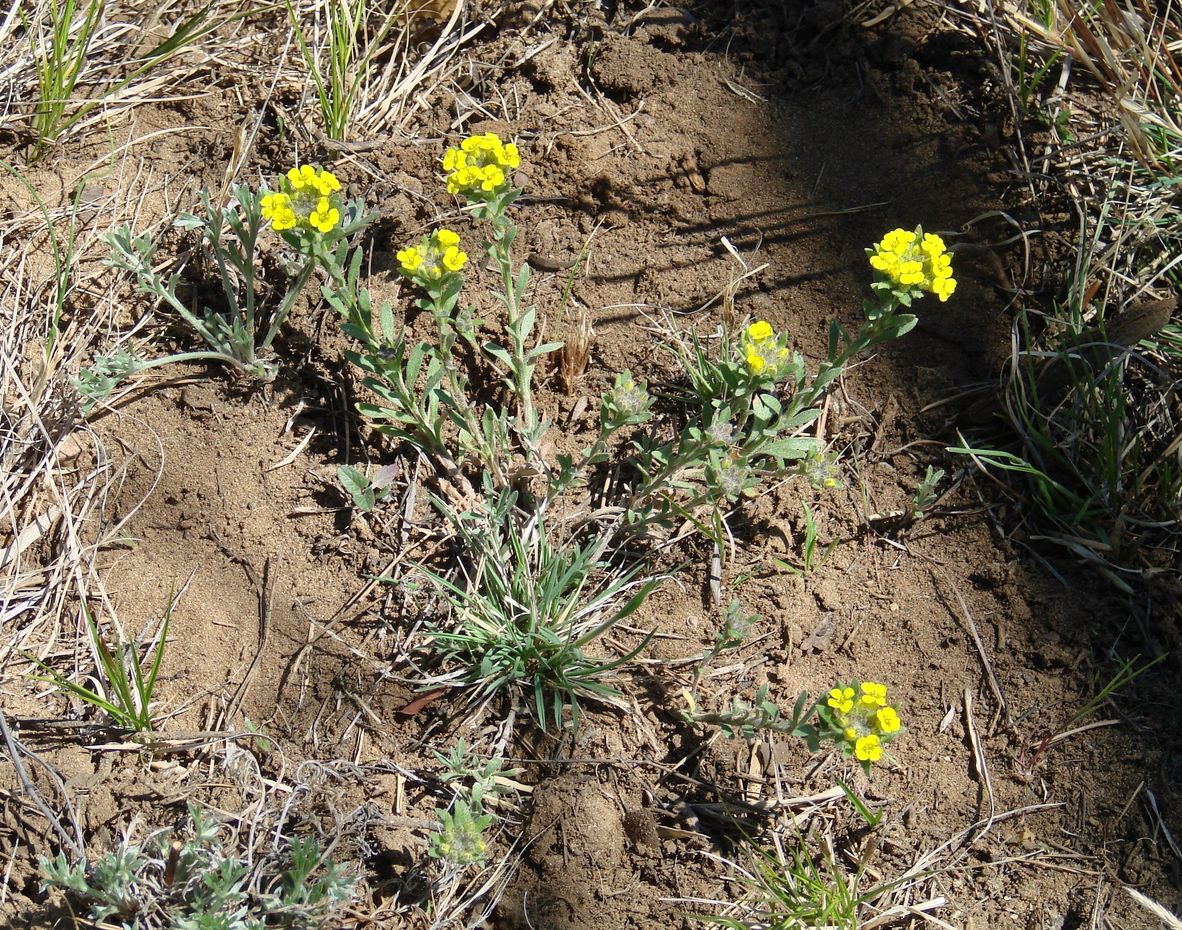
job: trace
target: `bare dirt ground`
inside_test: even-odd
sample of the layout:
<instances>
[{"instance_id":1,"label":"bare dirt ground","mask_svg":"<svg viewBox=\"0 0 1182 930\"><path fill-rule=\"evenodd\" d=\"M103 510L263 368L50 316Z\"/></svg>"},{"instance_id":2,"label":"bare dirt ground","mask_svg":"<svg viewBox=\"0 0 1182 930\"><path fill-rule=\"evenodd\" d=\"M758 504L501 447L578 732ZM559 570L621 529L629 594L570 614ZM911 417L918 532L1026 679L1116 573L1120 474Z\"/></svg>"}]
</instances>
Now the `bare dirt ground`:
<instances>
[{"instance_id":1,"label":"bare dirt ground","mask_svg":"<svg viewBox=\"0 0 1182 930\"><path fill-rule=\"evenodd\" d=\"M594 400L624 367L656 384L672 372L652 333L661 312L712 330L727 280L742 273L722 237L758 272L737 286L734 311L784 330L810 361L823 357L828 320L857 321L869 274L863 249L889 228L919 223L957 243L958 291L948 303L924 302L916 331L856 366L830 400L824 425L842 460L842 487L823 494L793 480L747 503L731 522L736 554L724 567L723 590L763 616L742 651L706 679L698 697L720 707L766 683L781 706L855 676L889 683L909 730L871 780L847 760L810 758L796 742L728 740L681 722L691 658L711 645L720 616L709 595L710 548L692 535L665 554L679 581L664 584L609 644L623 652L655 630L650 647L621 674L626 710L589 704L582 728L557 740L518 720L506 751L526 789L505 805L493 852L512 865L486 926L552 928L700 926L694 915L741 893L716 857L733 855L741 831L759 838L802 809L830 825L840 863L863 863L874 884L917 875L910 904L941 898L940 927L1040 929L1157 926L1119 887L1132 884L1175 911L1182 906L1182 864L1166 837L1182 837L1179 664L1172 655L1084 720L1073 720L1125 660L1175 646L1177 614L1115 595L1100 579L1041 551L1039 539L1010 536L1013 514L969 462L945 454L969 401L959 393L994 378L1009 350L1014 268L999 210L1031 228L1062 224L1057 204L1030 202L1006 153L1013 130L984 48L930 4L915 4L867 29L838 3L738 3L643 8L623 3L508 4L468 46L454 80L439 84L404 135L357 152L301 148L298 159L327 165L384 216L373 235L370 286L421 326L393 269L393 252L444 219L463 231L466 220L438 187L438 155L462 133L496 130L522 147L521 251L536 258L536 304L556 308L580 253L570 297L589 310L595 333L589 368L568 393L549 374L540 401L572 445L597 428ZM220 369L191 366L82 427L57 469L108 469L113 479L92 536L118 525L120 541L97 556L106 596L127 630L143 629L179 590L158 697L177 746L150 755L101 739L86 709L26 680L7 678L2 700L21 737L61 773L90 848L112 843L133 817L164 826L192 799L232 811L249 793L212 755L179 742L184 733L262 728L272 743L250 750L268 778L320 763L298 817L332 827L328 811L367 811L342 846L364 878L356 912L382 928L430 924L416 884L438 795L434 749L493 745L511 708L493 703L471 717L447 694L419 707L407 649L418 621L405 587L368 583L431 557L439 532L422 500L405 516L396 500L367 516L351 512L334 478L340 462L397 463L400 493L426 476L356 416L359 385L342 355L346 342L323 306L301 304L279 339L284 371L267 392L236 384ZM93 182L97 193L135 184L142 192L141 225L187 207L200 186L220 187L243 111L263 107L263 123L240 177L269 177L296 159L276 115L294 110L299 88L281 88L267 108L246 67L262 50L245 48L241 67L209 65L207 90L179 103L140 106L118 127L119 138L147 138ZM10 767L2 767L3 920L13 926L51 925L34 858L55 848ZM95 132L67 143L25 174L50 204L65 204L74 179L108 157L108 141ZM938 506L906 531L877 518L904 508L929 463L948 471ZM799 562L803 499L815 509L830 558L804 577L780 571L772 558ZM67 314L85 318L92 302L122 295L134 320L137 296L96 260ZM831 789L840 778L886 815L873 837ZM1057 237L1044 240L1047 288L1064 260ZM9 178L4 189L18 216L29 200ZM110 222L99 205L82 220L98 233ZM20 161L20 140L8 139L5 158ZM925 923L902 911L897 926Z\"/></svg>"}]
</instances>

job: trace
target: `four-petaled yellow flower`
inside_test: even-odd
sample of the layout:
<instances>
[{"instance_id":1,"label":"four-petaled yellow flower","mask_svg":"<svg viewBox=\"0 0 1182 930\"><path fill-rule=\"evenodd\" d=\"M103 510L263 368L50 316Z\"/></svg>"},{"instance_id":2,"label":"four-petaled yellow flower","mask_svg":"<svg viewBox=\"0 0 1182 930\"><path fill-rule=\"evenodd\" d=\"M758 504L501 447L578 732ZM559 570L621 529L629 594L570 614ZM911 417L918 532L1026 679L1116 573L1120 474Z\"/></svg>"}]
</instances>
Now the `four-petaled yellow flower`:
<instances>
[{"instance_id":1,"label":"four-petaled yellow flower","mask_svg":"<svg viewBox=\"0 0 1182 930\"><path fill-rule=\"evenodd\" d=\"M759 342L773 338L775 334L773 327L768 322L760 320L748 326L747 332L748 336L752 341Z\"/></svg>"},{"instance_id":2,"label":"four-petaled yellow flower","mask_svg":"<svg viewBox=\"0 0 1182 930\"><path fill-rule=\"evenodd\" d=\"M934 294L943 302L956 290L956 282L952 275L951 258L941 237L931 233L920 234L923 230L910 231L898 228L886 234L868 255L870 265L895 285L911 290L916 289Z\"/></svg>"},{"instance_id":3,"label":"four-petaled yellow flower","mask_svg":"<svg viewBox=\"0 0 1182 930\"><path fill-rule=\"evenodd\" d=\"M411 246L396 253L396 257L400 263L402 269L408 273L414 273L423 263L423 255L420 249L416 246Z\"/></svg>"},{"instance_id":4,"label":"four-petaled yellow flower","mask_svg":"<svg viewBox=\"0 0 1182 930\"><path fill-rule=\"evenodd\" d=\"M862 693L860 699L861 703L869 707L884 707L886 703L886 693L887 689L884 684L872 682L863 682L860 687Z\"/></svg>"},{"instance_id":5,"label":"four-petaled yellow flower","mask_svg":"<svg viewBox=\"0 0 1182 930\"><path fill-rule=\"evenodd\" d=\"M517 146L512 143L504 143L495 133L489 132L464 139L458 148L451 148L445 154L442 161L443 169L448 172L447 189L450 194L463 194L471 199L488 200L487 195L497 195L507 188L507 171L519 167L521 160Z\"/></svg>"},{"instance_id":6,"label":"four-petaled yellow flower","mask_svg":"<svg viewBox=\"0 0 1182 930\"><path fill-rule=\"evenodd\" d=\"M883 747L877 735L869 734L858 739L855 744L855 756L859 761L868 762L875 762L881 760L883 753Z\"/></svg>"},{"instance_id":7,"label":"four-petaled yellow flower","mask_svg":"<svg viewBox=\"0 0 1182 930\"><path fill-rule=\"evenodd\" d=\"M327 197L322 196L318 201L315 209L310 212L308 219L310 225L322 233L329 233L340 220L340 211L332 205Z\"/></svg>"},{"instance_id":8,"label":"four-petaled yellow flower","mask_svg":"<svg viewBox=\"0 0 1182 930\"><path fill-rule=\"evenodd\" d=\"M888 706L878 709L875 713L875 721L878 729L884 734L890 734L898 731L901 725L900 720L894 708Z\"/></svg>"},{"instance_id":9,"label":"four-petaled yellow flower","mask_svg":"<svg viewBox=\"0 0 1182 930\"><path fill-rule=\"evenodd\" d=\"M828 706L838 711L839 714L847 714L852 710L854 703L854 689L849 687L844 688L834 688L829 693L827 701Z\"/></svg>"}]
</instances>

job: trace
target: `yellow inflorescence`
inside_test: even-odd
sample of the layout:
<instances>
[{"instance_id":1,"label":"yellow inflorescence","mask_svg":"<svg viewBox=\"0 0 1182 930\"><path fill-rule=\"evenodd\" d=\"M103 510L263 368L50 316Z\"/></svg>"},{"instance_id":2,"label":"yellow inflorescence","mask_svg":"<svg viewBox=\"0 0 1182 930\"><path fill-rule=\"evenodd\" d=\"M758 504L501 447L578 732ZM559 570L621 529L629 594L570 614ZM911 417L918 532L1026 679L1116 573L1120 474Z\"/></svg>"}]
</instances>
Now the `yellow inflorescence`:
<instances>
[{"instance_id":1,"label":"yellow inflorescence","mask_svg":"<svg viewBox=\"0 0 1182 930\"><path fill-rule=\"evenodd\" d=\"M780 344L779 338L771 325L761 320L749 325L746 332L746 340L743 346L743 356L749 372L754 375L773 374L788 358L788 349Z\"/></svg>"},{"instance_id":2,"label":"yellow inflorescence","mask_svg":"<svg viewBox=\"0 0 1182 930\"><path fill-rule=\"evenodd\" d=\"M835 723L846 743L846 749L860 762L869 763L881 761L886 746L902 729L901 721L895 709L886 703L887 685L875 682L862 682L855 687L839 686L829 691L825 705L832 709Z\"/></svg>"},{"instance_id":3,"label":"yellow inflorescence","mask_svg":"<svg viewBox=\"0 0 1182 930\"><path fill-rule=\"evenodd\" d=\"M919 235L920 231L910 231L898 228L886 234L869 256L870 265L895 284L907 288L916 288L937 295L942 303L956 290L956 282L952 275L951 258L940 236L929 233Z\"/></svg>"},{"instance_id":4,"label":"yellow inflorescence","mask_svg":"<svg viewBox=\"0 0 1182 930\"><path fill-rule=\"evenodd\" d=\"M342 185L332 172L304 165L289 170L280 180L281 191L265 194L261 199L262 216L278 232L301 226L325 234L336 228L341 219L338 194Z\"/></svg>"},{"instance_id":5,"label":"yellow inflorescence","mask_svg":"<svg viewBox=\"0 0 1182 930\"><path fill-rule=\"evenodd\" d=\"M459 273L467 262L468 255L460 249L460 236L452 230L441 228L415 246L410 246L395 253L402 272L431 281L439 280L446 273Z\"/></svg>"},{"instance_id":6,"label":"yellow inflorescence","mask_svg":"<svg viewBox=\"0 0 1182 930\"><path fill-rule=\"evenodd\" d=\"M514 143L503 143L495 133L488 132L464 139L459 147L448 149L443 158L443 169L448 172L447 187L450 194L463 194L480 200L504 190L508 186L507 171L518 168L521 162L519 150Z\"/></svg>"}]
</instances>

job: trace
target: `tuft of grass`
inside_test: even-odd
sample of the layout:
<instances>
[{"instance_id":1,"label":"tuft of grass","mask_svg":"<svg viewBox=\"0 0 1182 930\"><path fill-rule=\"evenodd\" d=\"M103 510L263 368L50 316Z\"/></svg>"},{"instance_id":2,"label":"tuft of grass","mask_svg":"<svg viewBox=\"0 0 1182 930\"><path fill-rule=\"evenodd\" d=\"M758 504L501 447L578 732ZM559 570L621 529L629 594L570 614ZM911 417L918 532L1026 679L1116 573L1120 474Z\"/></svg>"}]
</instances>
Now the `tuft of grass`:
<instances>
[{"instance_id":1,"label":"tuft of grass","mask_svg":"<svg viewBox=\"0 0 1182 930\"><path fill-rule=\"evenodd\" d=\"M399 18L395 11L388 12L372 35L366 33L371 10L365 0L330 0L314 5L324 21L317 22L310 36L301 23L300 12L291 0L284 0L292 28L314 86L325 133L330 140L345 142L357 110L364 103L369 87L369 74L373 59Z\"/></svg>"},{"instance_id":2,"label":"tuft of grass","mask_svg":"<svg viewBox=\"0 0 1182 930\"><path fill-rule=\"evenodd\" d=\"M855 930L859 927L867 904L884 893L884 888L858 889L863 874L845 875L836 862L831 843L826 839L797 833L796 843L786 850L781 839L777 836L770 847L750 846L750 862L746 868L736 867L735 879L746 891L744 897L733 905L729 914L702 917L708 922L735 930L751 930L758 927L792 930L810 928L833 930ZM810 849L811 844L820 848L815 852Z\"/></svg>"},{"instance_id":3,"label":"tuft of grass","mask_svg":"<svg viewBox=\"0 0 1182 930\"><path fill-rule=\"evenodd\" d=\"M1174 399L1182 365L1174 298L1182 279L1176 256L1182 248L1182 216L1174 202L1182 166L1182 124L1176 102L1182 90L1182 72L1175 54L1182 36L1182 10L1172 7L1151 16L1147 7L1094 4L1072 9L1042 0L1026 0L1006 10L1008 29L997 30L998 53L1016 111L1028 112L1038 85L1056 61L1070 61L1094 78L1109 106L1096 107L1094 88L1083 89L1088 105L1070 106L1078 81L1063 67L1048 125L1059 141L1087 140L1069 147L1055 148L1041 166L1026 164L1032 197L1052 177L1075 196L1080 228L1065 288L1040 309L1024 299L1019 305L1014 331L1014 350L1003 391L1006 437L976 435L955 449L1032 497L1026 530L1031 542L1052 541L1069 557L1096 568L1125 594L1163 577L1170 584L1182 579L1182 470L1177 457L1182 414ZM1106 191L1104 198L1085 197L1077 191ZM1029 148L1018 138L1021 156Z\"/></svg>"},{"instance_id":4,"label":"tuft of grass","mask_svg":"<svg viewBox=\"0 0 1182 930\"><path fill-rule=\"evenodd\" d=\"M102 691L97 691L69 679L36 657L26 654L45 674L37 679L53 684L61 690L104 712L116 727L138 733L152 732L154 726L151 706L156 682L165 652L168 630L175 599L171 596L153 646L142 657L133 645L116 640L113 647L108 646L89 608L84 603L82 608L95 657Z\"/></svg>"},{"instance_id":5,"label":"tuft of grass","mask_svg":"<svg viewBox=\"0 0 1182 930\"><path fill-rule=\"evenodd\" d=\"M220 27L249 15L249 11L214 17L215 4L211 1L176 23L169 35L146 52L122 78L107 83L99 82L85 101L77 101L76 92L81 76L95 57L95 41L107 9L107 0L90 0L82 6L75 0L38 3L29 16L23 8L17 12L26 30L36 78L37 96L30 117L30 127L34 140L33 159L39 158L49 146L82 121L96 108L171 59L191 48Z\"/></svg>"},{"instance_id":6,"label":"tuft of grass","mask_svg":"<svg viewBox=\"0 0 1182 930\"><path fill-rule=\"evenodd\" d=\"M36 70L38 98L31 117L31 128L35 136L38 153L69 126L66 115L80 75L87 62L90 46L106 6L106 0L92 0L80 9L76 0L43 4L45 20L38 16L31 22L22 8L19 14L27 32Z\"/></svg>"},{"instance_id":7,"label":"tuft of grass","mask_svg":"<svg viewBox=\"0 0 1182 930\"><path fill-rule=\"evenodd\" d=\"M655 579L638 581L636 568L607 574L606 580L597 583L596 576L606 566L595 556L595 545L554 544L539 513L525 521L514 508L516 493L506 491L492 498L486 507L458 514L437 498L434 503L454 529L470 562L455 580L421 566L419 571L451 608L450 623L428 629L428 648L461 669L450 678L473 688L480 699L523 687L532 697L532 708L541 727L561 729L569 707L572 727L578 724L580 699L610 699L618 693L603 679L640 653L648 643L648 637L624 655L609 659L589 655L585 649L637 610L658 583ZM631 588L638 588L626 601L622 599Z\"/></svg>"}]
</instances>

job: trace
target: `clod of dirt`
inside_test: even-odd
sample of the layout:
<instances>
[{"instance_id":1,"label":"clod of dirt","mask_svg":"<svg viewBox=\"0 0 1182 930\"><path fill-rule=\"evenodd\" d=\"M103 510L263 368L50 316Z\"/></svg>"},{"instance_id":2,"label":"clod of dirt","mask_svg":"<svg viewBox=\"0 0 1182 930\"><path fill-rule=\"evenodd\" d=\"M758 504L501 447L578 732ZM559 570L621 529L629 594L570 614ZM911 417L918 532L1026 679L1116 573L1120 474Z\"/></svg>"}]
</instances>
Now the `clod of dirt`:
<instances>
[{"instance_id":1,"label":"clod of dirt","mask_svg":"<svg viewBox=\"0 0 1182 930\"><path fill-rule=\"evenodd\" d=\"M537 838L528 851L519 877L502 901L500 917L511 927L543 927L567 930L603 930L609 926L622 925L627 909L622 899L610 895L635 880L625 852L626 829L619 804L598 781L567 774L538 786L534 792L534 808L523 835ZM618 914L617 920L605 922L605 914Z\"/></svg>"}]
</instances>

